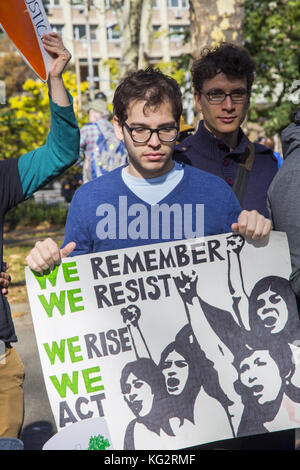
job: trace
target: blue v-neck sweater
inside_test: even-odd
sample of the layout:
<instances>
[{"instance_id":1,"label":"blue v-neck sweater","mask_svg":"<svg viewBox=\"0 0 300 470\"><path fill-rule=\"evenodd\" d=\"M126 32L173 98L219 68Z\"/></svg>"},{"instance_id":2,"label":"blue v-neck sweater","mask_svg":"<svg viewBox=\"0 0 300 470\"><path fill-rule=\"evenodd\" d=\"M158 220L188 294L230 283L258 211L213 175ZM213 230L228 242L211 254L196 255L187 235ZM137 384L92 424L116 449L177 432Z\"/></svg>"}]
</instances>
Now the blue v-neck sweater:
<instances>
[{"instance_id":1,"label":"blue v-neck sweater","mask_svg":"<svg viewBox=\"0 0 300 470\"><path fill-rule=\"evenodd\" d=\"M121 175L123 167L118 168L84 185L77 190L70 205L66 225L64 245L71 241L76 242L76 248L73 252L72 256L144 245L185 239L203 235L205 236L231 232L231 224L237 221L241 208L233 192L223 180L215 176L184 164L184 176L176 187L156 205L152 206L135 195L124 182ZM197 217L201 212L201 204L204 209L204 226ZM202 233L195 234L197 228L203 229ZM157 217L158 210L165 213Z\"/></svg>"}]
</instances>

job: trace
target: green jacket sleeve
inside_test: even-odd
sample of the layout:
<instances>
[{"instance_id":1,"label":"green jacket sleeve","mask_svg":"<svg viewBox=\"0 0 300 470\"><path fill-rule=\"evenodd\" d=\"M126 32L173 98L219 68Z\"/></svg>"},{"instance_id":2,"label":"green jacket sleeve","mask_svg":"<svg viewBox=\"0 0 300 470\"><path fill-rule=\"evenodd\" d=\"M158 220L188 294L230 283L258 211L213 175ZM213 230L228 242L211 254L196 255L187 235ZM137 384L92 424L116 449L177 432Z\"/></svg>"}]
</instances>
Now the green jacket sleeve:
<instances>
[{"instance_id":1,"label":"green jacket sleeve","mask_svg":"<svg viewBox=\"0 0 300 470\"><path fill-rule=\"evenodd\" d=\"M69 93L70 105L62 108L50 99L51 122L50 129L45 145L39 148L21 156L18 161L18 167L24 198L28 199L32 194L51 180L61 174L79 158L80 133L74 112L73 105L73 99Z\"/></svg>"}]
</instances>

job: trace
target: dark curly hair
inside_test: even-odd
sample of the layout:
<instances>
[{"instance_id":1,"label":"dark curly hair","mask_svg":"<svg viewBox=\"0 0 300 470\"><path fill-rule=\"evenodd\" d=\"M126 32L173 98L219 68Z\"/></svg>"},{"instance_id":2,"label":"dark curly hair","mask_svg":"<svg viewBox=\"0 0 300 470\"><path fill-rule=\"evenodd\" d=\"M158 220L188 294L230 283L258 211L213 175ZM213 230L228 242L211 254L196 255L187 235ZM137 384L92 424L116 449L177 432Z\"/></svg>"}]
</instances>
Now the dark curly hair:
<instances>
[{"instance_id":1,"label":"dark curly hair","mask_svg":"<svg viewBox=\"0 0 300 470\"><path fill-rule=\"evenodd\" d=\"M171 102L174 119L179 122L182 111L182 96L179 85L174 79L164 74L158 69L148 67L147 69L134 72L127 76L119 85L115 91L113 101L113 106L114 114L122 124L126 121L129 104L133 101L139 100L146 101L144 108L144 112L148 109L157 107L167 100Z\"/></svg>"},{"instance_id":2,"label":"dark curly hair","mask_svg":"<svg viewBox=\"0 0 300 470\"><path fill-rule=\"evenodd\" d=\"M214 78L218 73L224 73L227 77L240 79L246 77L247 83L247 90L250 94L255 75L256 66L255 62L251 57L249 53L246 49L231 43L223 43L217 47L211 49L205 48L202 52L200 58L194 61L191 69L193 86L196 93L201 93L203 82L206 80Z\"/></svg>"}]
</instances>

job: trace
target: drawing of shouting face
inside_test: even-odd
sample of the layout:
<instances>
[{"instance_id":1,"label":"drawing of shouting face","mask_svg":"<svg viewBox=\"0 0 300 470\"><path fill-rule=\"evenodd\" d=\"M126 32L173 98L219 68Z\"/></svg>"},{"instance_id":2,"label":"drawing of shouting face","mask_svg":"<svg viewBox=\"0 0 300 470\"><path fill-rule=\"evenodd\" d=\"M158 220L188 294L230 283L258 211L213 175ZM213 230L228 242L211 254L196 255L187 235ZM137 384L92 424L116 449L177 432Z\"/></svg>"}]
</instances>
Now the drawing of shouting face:
<instances>
[{"instance_id":1,"label":"drawing of shouting face","mask_svg":"<svg viewBox=\"0 0 300 470\"><path fill-rule=\"evenodd\" d=\"M124 399L127 404L136 417L142 418L146 416L153 410L152 407L155 401L159 402L166 394L163 376L154 362L148 358L140 358L132 362L127 363L122 370L120 381L121 389Z\"/></svg>"},{"instance_id":2,"label":"drawing of shouting face","mask_svg":"<svg viewBox=\"0 0 300 470\"><path fill-rule=\"evenodd\" d=\"M282 387L282 379L280 375L279 369L274 359L270 355L268 350L261 350L259 351L255 351L248 357L241 361L239 374L241 383L249 389L259 405L263 405L269 402L275 401L279 394Z\"/></svg>"},{"instance_id":3,"label":"drawing of shouting face","mask_svg":"<svg viewBox=\"0 0 300 470\"><path fill-rule=\"evenodd\" d=\"M288 320L288 310L287 305L281 295L275 292L269 288L267 291L261 294L257 298L257 314L260 319L263 323L264 327L268 329L272 334L277 333L283 330Z\"/></svg>"},{"instance_id":4,"label":"drawing of shouting face","mask_svg":"<svg viewBox=\"0 0 300 470\"><path fill-rule=\"evenodd\" d=\"M150 385L145 381L137 377L132 373L130 373L126 381L125 388L124 398L129 407L136 416L141 417L147 416L150 412L152 408L153 400L154 396Z\"/></svg>"},{"instance_id":5,"label":"drawing of shouting face","mask_svg":"<svg viewBox=\"0 0 300 470\"><path fill-rule=\"evenodd\" d=\"M267 276L257 281L251 292L249 299L249 322L251 331L259 337L267 341L275 339L277 335L284 335L290 342L294 336L299 337L299 324L298 311L295 296L292 290L288 279L277 276Z\"/></svg>"},{"instance_id":6,"label":"drawing of shouting face","mask_svg":"<svg viewBox=\"0 0 300 470\"><path fill-rule=\"evenodd\" d=\"M168 354L163 362L162 361L161 368L162 372L165 378L165 380L167 391L170 395L180 395L183 391L187 382L189 373L189 367L187 362L183 356L174 350Z\"/></svg>"}]
</instances>

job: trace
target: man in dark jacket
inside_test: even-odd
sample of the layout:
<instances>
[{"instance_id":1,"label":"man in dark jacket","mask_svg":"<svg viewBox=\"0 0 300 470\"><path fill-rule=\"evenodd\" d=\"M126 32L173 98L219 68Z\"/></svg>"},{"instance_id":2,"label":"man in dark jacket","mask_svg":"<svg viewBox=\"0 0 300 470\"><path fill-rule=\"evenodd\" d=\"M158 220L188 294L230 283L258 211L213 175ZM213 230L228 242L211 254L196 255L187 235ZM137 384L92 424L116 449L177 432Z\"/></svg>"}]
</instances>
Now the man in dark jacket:
<instances>
[{"instance_id":1,"label":"man in dark jacket","mask_svg":"<svg viewBox=\"0 0 300 470\"><path fill-rule=\"evenodd\" d=\"M273 181L268 192L268 203L272 222L275 230L286 232L288 239L291 257L292 271L290 279L292 288L297 297L298 306L300 307L300 205L299 192L300 170L300 108L295 111L295 122L291 123L282 133L282 144L284 161L279 171Z\"/></svg>"},{"instance_id":2,"label":"man in dark jacket","mask_svg":"<svg viewBox=\"0 0 300 470\"><path fill-rule=\"evenodd\" d=\"M174 158L223 178L236 194L243 209L250 210L255 209L268 218L268 213L266 204L268 188L277 170L277 162L271 150L264 146L256 143L251 143L240 127L245 118L249 107L252 84L254 79L255 63L245 49L231 44L225 43L212 50L204 50L201 57L195 61L192 67L192 76L196 109L202 113L203 118L196 133L183 141L176 148Z\"/></svg>"}]
</instances>

